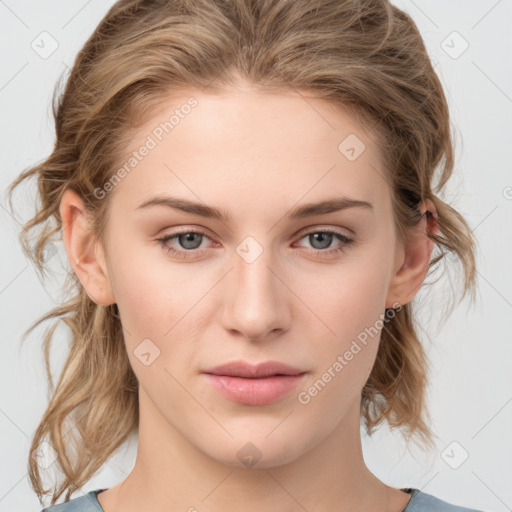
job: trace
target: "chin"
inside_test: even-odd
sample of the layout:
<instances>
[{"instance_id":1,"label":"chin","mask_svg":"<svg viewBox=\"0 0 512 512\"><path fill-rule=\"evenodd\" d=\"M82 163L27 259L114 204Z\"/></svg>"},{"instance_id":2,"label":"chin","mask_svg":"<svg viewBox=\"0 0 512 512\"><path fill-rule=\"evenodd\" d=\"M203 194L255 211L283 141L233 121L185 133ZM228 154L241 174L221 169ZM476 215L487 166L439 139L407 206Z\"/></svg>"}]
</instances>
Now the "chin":
<instances>
[{"instance_id":1,"label":"chin","mask_svg":"<svg viewBox=\"0 0 512 512\"><path fill-rule=\"evenodd\" d=\"M309 447L315 444L313 440L305 440L303 431L294 436L289 432L282 431L280 436L276 431L268 436L268 429L259 429L252 433L247 431L244 435L239 435L225 443L215 443L215 448L212 452L212 445L203 448L203 452L212 459L231 467L251 469L258 469L271 468L285 465L294 461L307 451Z\"/></svg>"}]
</instances>

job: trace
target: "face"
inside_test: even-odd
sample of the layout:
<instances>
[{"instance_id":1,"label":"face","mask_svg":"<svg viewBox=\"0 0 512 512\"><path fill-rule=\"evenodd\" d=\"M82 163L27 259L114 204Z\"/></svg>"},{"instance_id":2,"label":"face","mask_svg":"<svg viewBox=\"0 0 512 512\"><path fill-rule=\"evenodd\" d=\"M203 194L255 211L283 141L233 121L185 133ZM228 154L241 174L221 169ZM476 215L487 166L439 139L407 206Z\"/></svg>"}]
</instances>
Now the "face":
<instances>
[{"instance_id":1,"label":"face","mask_svg":"<svg viewBox=\"0 0 512 512\"><path fill-rule=\"evenodd\" d=\"M375 361L385 308L394 306L388 289L401 257L393 224L390 190L384 180L383 162L371 136L352 117L325 101L292 91L269 95L246 87L219 94L188 90L163 102L158 114L137 130L127 147L125 171L117 184L109 183L97 195L108 191L110 203L107 233L109 284L120 312L128 356L140 384L140 401L158 423L213 459L235 466L244 465L244 453L260 457L259 466L268 467L294 460L348 425L359 433L360 394ZM250 372L267 361L288 366L260 366L261 374ZM232 368L215 371L215 367L237 362Z\"/></svg>"}]
</instances>

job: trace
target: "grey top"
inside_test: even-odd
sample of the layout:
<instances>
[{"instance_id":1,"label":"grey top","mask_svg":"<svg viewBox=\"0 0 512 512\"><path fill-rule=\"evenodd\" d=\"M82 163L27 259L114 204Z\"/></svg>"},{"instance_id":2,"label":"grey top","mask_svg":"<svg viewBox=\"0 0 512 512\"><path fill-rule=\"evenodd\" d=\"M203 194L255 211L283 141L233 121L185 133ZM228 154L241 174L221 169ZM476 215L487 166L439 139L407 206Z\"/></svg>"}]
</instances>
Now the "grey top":
<instances>
[{"instance_id":1,"label":"grey top","mask_svg":"<svg viewBox=\"0 0 512 512\"><path fill-rule=\"evenodd\" d=\"M411 498L406 507L402 512L484 512L480 510L467 508L460 506L454 505L414 488L403 488L402 491L407 493L412 494ZM41 512L105 512L98 501L97 494L107 489L97 489L89 492L85 495L71 499L66 502L43 509Z\"/></svg>"}]
</instances>

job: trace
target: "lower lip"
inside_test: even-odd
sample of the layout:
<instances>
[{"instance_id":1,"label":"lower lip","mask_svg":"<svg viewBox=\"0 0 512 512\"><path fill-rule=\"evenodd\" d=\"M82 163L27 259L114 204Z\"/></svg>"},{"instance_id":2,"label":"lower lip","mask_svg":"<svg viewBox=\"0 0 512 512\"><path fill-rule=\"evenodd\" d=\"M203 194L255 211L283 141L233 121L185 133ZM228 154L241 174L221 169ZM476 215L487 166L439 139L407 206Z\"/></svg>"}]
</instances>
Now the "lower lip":
<instances>
[{"instance_id":1,"label":"lower lip","mask_svg":"<svg viewBox=\"0 0 512 512\"><path fill-rule=\"evenodd\" d=\"M229 399L235 402L248 405L265 405L274 402L283 397L295 388L306 374L274 376L263 378L246 378L208 374L203 374L208 378L213 387Z\"/></svg>"}]
</instances>

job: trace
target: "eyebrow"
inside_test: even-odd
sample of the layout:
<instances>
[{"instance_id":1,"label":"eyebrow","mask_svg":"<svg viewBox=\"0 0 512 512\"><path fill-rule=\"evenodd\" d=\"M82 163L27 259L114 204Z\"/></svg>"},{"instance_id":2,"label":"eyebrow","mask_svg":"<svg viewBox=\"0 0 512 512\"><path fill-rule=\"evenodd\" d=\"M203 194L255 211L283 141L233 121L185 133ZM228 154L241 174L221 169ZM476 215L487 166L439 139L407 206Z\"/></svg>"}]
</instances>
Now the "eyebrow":
<instances>
[{"instance_id":1,"label":"eyebrow","mask_svg":"<svg viewBox=\"0 0 512 512\"><path fill-rule=\"evenodd\" d=\"M231 222L231 217L227 211L217 208L181 198L166 196L157 196L145 201L136 208L137 210L154 206L164 206L191 214L219 220L226 223ZM330 213L352 208L361 208L373 212L373 206L370 202L345 197L323 200L317 203L310 203L296 207L284 216L290 219L301 219Z\"/></svg>"}]
</instances>

